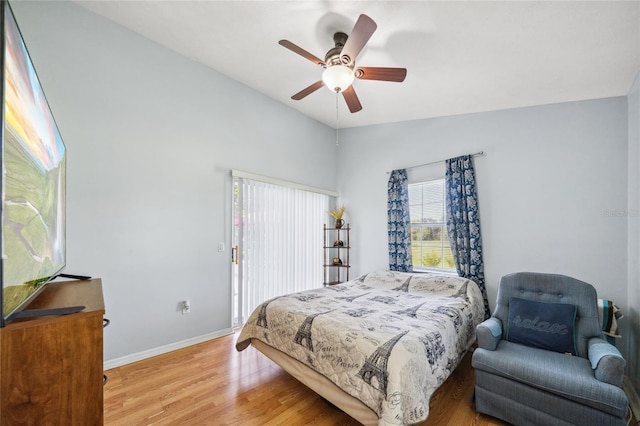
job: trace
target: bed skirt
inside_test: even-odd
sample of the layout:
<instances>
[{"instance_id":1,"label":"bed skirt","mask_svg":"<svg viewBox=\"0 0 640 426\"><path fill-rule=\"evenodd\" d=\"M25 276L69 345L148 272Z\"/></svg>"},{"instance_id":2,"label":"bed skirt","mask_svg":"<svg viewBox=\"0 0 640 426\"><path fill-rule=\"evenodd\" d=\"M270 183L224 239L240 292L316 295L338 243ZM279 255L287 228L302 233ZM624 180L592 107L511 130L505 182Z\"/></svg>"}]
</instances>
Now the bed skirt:
<instances>
[{"instance_id":1,"label":"bed skirt","mask_svg":"<svg viewBox=\"0 0 640 426\"><path fill-rule=\"evenodd\" d=\"M343 391L329 380L309 367L278 350L256 339L251 339L251 345L273 361L302 383L317 393L322 397L361 423L366 426L378 426L378 417L376 413L357 399Z\"/></svg>"}]
</instances>

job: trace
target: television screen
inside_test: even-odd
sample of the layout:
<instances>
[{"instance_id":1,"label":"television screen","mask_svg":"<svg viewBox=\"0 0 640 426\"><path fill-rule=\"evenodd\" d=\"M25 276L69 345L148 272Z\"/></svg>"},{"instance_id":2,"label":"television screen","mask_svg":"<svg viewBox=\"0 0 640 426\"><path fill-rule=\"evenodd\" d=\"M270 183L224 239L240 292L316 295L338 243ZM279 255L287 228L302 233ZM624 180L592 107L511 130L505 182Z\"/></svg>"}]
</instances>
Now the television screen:
<instances>
[{"instance_id":1,"label":"television screen","mask_svg":"<svg viewBox=\"0 0 640 426\"><path fill-rule=\"evenodd\" d=\"M65 214L66 150L8 2L2 1L2 54L1 58L2 84L2 167L1 245L2 253L2 292L0 296L2 303L1 326L24 307L65 265Z\"/></svg>"}]
</instances>

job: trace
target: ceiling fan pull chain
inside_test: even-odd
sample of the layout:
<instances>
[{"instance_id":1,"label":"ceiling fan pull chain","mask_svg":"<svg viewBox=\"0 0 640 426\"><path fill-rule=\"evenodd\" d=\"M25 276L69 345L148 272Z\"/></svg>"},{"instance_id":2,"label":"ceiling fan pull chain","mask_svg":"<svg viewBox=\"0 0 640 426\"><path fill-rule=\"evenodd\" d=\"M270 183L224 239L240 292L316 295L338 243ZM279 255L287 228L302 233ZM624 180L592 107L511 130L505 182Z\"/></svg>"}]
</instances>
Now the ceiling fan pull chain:
<instances>
[{"instance_id":1,"label":"ceiling fan pull chain","mask_svg":"<svg viewBox=\"0 0 640 426\"><path fill-rule=\"evenodd\" d=\"M339 146L338 131L338 117L339 119L338 108L339 103L338 99L339 95L339 90L335 92L336 94L336 98L335 96L336 102L336 146Z\"/></svg>"}]
</instances>

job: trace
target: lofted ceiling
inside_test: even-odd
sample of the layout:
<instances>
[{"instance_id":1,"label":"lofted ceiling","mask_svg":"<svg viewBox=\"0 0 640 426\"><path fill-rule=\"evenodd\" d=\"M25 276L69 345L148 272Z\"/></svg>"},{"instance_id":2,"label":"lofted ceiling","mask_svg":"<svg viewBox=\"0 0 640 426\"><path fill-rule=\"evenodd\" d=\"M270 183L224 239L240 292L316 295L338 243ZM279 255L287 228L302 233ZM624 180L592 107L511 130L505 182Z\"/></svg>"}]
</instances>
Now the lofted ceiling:
<instances>
[{"instance_id":1,"label":"lofted ceiling","mask_svg":"<svg viewBox=\"0 0 640 426\"><path fill-rule=\"evenodd\" d=\"M324 87L297 102L290 97L321 78L322 68L278 44L279 40L286 39L322 59L333 45L333 34L338 31L350 33L360 13L368 14L377 24L377 29L356 60L356 66L403 67L409 69L404 83L356 80L353 85L364 109L351 115L343 99L338 101L339 127L351 127L554 103L626 95L640 67L640 1L218 1L163 0L125 1L76 1L82 6L187 57L232 78L329 126L336 127L336 95Z\"/></svg>"}]
</instances>

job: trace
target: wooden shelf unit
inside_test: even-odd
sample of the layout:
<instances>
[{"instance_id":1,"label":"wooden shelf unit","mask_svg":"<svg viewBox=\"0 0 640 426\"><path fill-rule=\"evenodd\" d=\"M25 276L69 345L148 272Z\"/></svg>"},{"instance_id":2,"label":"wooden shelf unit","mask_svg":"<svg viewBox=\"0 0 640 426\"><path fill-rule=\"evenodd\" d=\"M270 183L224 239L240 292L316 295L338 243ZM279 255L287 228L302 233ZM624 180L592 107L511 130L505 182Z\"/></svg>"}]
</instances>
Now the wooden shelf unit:
<instances>
[{"instance_id":1,"label":"wooden shelf unit","mask_svg":"<svg viewBox=\"0 0 640 426\"><path fill-rule=\"evenodd\" d=\"M338 284L349 280L350 260L350 252L351 248L350 243L350 225L346 224L342 228L328 227L325 223L324 228L324 243L323 245L324 259L323 267L324 271L324 286ZM338 241L343 241L343 246L333 244ZM341 263L333 263L334 258L340 259Z\"/></svg>"},{"instance_id":2,"label":"wooden shelf unit","mask_svg":"<svg viewBox=\"0 0 640 426\"><path fill-rule=\"evenodd\" d=\"M45 309L85 305L85 310L74 314L13 320L0 330L0 424L4 426L23 425L66 425L90 426L103 424L103 317L105 313L101 280L94 279L85 281L50 282L26 309Z\"/></svg>"}]
</instances>

